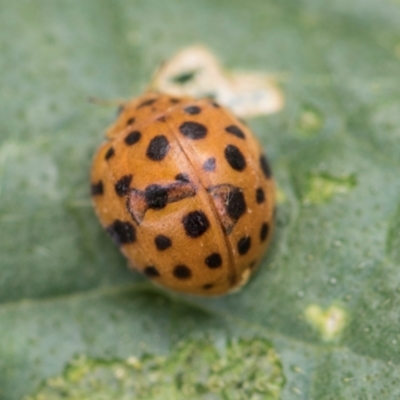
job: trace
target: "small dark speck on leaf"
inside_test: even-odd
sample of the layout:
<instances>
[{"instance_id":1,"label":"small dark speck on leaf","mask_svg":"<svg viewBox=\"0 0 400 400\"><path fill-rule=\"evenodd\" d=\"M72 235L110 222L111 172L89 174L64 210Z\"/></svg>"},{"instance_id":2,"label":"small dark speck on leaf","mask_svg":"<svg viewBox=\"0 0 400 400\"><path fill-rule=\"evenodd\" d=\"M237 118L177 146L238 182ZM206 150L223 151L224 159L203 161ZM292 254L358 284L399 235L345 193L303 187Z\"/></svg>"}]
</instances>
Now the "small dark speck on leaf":
<instances>
[{"instance_id":1,"label":"small dark speck on leaf","mask_svg":"<svg viewBox=\"0 0 400 400\"><path fill-rule=\"evenodd\" d=\"M175 83L183 85L192 80L193 80L198 71L188 71L172 77L171 76L171 81Z\"/></svg>"}]
</instances>

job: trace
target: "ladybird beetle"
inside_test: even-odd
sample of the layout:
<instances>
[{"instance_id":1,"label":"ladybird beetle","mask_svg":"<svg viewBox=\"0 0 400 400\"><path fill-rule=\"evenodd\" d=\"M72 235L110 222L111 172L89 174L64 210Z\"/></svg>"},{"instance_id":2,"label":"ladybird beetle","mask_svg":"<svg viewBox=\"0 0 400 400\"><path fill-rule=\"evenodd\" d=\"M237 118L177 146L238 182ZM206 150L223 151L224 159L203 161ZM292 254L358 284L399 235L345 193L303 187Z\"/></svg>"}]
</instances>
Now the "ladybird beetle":
<instances>
[{"instance_id":1,"label":"ladybird beetle","mask_svg":"<svg viewBox=\"0 0 400 400\"><path fill-rule=\"evenodd\" d=\"M159 284L176 291L202 295L220 295L242 286L254 270L270 240L274 221L275 190L270 167L259 143L247 126L226 109L210 99L177 98L165 94L148 93L121 106L117 120L107 131L107 141L100 146L94 158L91 174L91 192L96 212L105 229L127 258L131 266Z\"/></svg>"}]
</instances>

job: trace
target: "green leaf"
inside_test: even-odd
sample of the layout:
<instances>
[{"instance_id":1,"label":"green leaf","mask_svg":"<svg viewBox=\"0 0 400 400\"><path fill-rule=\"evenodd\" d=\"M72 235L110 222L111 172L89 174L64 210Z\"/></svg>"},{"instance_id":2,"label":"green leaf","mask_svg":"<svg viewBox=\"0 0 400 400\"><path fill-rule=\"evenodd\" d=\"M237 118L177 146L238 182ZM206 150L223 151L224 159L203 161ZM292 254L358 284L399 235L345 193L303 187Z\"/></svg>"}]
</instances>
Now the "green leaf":
<instances>
[{"instance_id":1,"label":"green leaf","mask_svg":"<svg viewBox=\"0 0 400 400\"><path fill-rule=\"evenodd\" d=\"M231 342L219 352L208 340L191 340L183 342L171 350L171 356L163 357L146 354L140 359L133 357L123 360L104 361L80 357L73 360L61 377L49 379L31 400L58 399L115 399L188 399L216 398L243 399L279 399L281 388L284 382L281 369L276 354L265 341L255 339Z\"/></svg>"},{"instance_id":2,"label":"green leaf","mask_svg":"<svg viewBox=\"0 0 400 400\"><path fill-rule=\"evenodd\" d=\"M277 368L268 383L280 382L274 395L286 399L394 399L400 397L400 250L400 143L400 3L396 0L299 0L275 1L205 0L135 1L121 0L54 1L44 0L11 2L0 0L0 330L0 400L15 400L35 394L49 382L63 378L73 360L106 360L119 365L127 360L164 359L171 363L162 373L163 379L176 377L181 344L203 343L204 352L193 352L198 368L209 368L205 358L225 360L229 367L235 367L229 352L233 342L244 359L260 363L253 375L245 374L246 387L255 387L257 373L264 368L268 352L280 357L269 364ZM206 299L177 295L159 289L126 268L126 261L103 232L93 212L88 191L91 159L103 136L104 128L115 118L115 111L86 101L91 96L109 100L138 96L147 86L155 68L185 46L202 43L212 49L228 68L273 72L280 80L287 104L282 113L248 121L266 148L280 192L277 229L271 248L256 276L238 293L219 298ZM265 343L263 357L246 356L247 343ZM181 363L191 365L186 357Z\"/></svg>"}]
</instances>

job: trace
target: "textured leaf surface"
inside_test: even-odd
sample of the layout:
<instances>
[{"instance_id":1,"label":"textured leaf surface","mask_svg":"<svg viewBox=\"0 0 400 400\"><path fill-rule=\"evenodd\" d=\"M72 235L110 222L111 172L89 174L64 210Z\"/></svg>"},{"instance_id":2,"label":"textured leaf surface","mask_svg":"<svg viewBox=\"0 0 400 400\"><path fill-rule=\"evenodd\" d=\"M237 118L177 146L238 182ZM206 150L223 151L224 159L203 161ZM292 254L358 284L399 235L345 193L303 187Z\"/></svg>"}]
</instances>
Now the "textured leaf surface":
<instances>
[{"instance_id":1,"label":"textured leaf surface","mask_svg":"<svg viewBox=\"0 0 400 400\"><path fill-rule=\"evenodd\" d=\"M151 399L169 400L189 399L215 399L224 398L235 399L274 400L280 398L281 389L284 383L281 367L276 354L265 341L256 339L230 342L219 351L207 340L188 340L171 349L168 358L146 354L140 359L131 356L125 360L114 360L110 361L88 359L84 357L75 358L67 368L63 376L47 380L39 392L30 400L73 399Z\"/></svg>"},{"instance_id":2,"label":"textured leaf surface","mask_svg":"<svg viewBox=\"0 0 400 400\"><path fill-rule=\"evenodd\" d=\"M400 397L400 180L400 3L396 0L335 0L328 2L313 0L266 1L214 0L131 1L125 0L54 1L46 0L9 2L0 0L0 42L0 400L16 400L35 391L44 380L62 375L66 367L78 354L91 359L139 359L145 354L169 358L180 341L208 340L218 349L254 338L270 342L280 358L286 383L282 391L282 399L395 399ZM273 245L256 277L240 293L213 300L173 295L152 287L146 280L126 270L126 262L100 228L92 210L88 193L88 175L92 156L115 112L109 108L91 105L86 100L90 95L105 99L129 98L142 92L156 66L182 47L201 42L215 51L228 67L275 72L280 77L287 102L284 112L249 122L268 152L280 190L278 226Z\"/></svg>"}]
</instances>

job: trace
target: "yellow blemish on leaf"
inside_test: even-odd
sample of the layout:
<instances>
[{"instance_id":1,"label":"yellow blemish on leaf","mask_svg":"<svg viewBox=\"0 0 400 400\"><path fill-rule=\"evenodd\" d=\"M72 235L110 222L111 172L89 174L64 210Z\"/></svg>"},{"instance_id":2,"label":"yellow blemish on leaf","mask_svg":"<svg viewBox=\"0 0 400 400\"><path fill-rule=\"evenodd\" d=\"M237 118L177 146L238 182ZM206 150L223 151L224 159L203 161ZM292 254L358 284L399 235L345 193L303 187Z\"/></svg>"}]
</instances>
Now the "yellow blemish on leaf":
<instances>
[{"instance_id":1,"label":"yellow blemish on leaf","mask_svg":"<svg viewBox=\"0 0 400 400\"><path fill-rule=\"evenodd\" d=\"M309 107L304 109L300 116L298 123L298 128L300 132L301 136L308 137L314 136L316 134L320 131L323 125L323 119L320 113L316 110Z\"/></svg>"},{"instance_id":2,"label":"yellow blemish on leaf","mask_svg":"<svg viewBox=\"0 0 400 400\"><path fill-rule=\"evenodd\" d=\"M276 188L276 198L277 202L281 204L286 202L287 198L286 194L281 188L277 187Z\"/></svg>"},{"instance_id":3,"label":"yellow blemish on leaf","mask_svg":"<svg viewBox=\"0 0 400 400\"><path fill-rule=\"evenodd\" d=\"M319 305L311 304L306 308L305 313L306 320L316 329L318 330L321 336L324 341L330 341L334 340L339 337L343 330L346 324L347 317L347 313L343 308L334 305L325 310L323 310Z\"/></svg>"},{"instance_id":4,"label":"yellow blemish on leaf","mask_svg":"<svg viewBox=\"0 0 400 400\"><path fill-rule=\"evenodd\" d=\"M394 50L394 55L398 58L400 58L400 43L399 43L395 45Z\"/></svg>"},{"instance_id":5,"label":"yellow blemish on leaf","mask_svg":"<svg viewBox=\"0 0 400 400\"><path fill-rule=\"evenodd\" d=\"M308 187L304 199L304 204L319 204L327 202L336 194L345 194L347 193L356 186L356 178L354 174L341 177L335 177L325 173L311 175L308 180Z\"/></svg>"},{"instance_id":6,"label":"yellow blemish on leaf","mask_svg":"<svg viewBox=\"0 0 400 400\"><path fill-rule=\"evenodd\" d=\"M154 76L149 89L163 92L176 96L210 97L231 109L237 116L246 117L275 113L281 110L284 105L284 97L282 92L276 84L272 76L264 72L240 72L236 71L226 72L215 55L204 46L198 45L183 49L161 66Z\"/></svg>"},{"instance_id":7,"label":"yellow blemish on leaf","mask_svg":"<svg viewBox=\"0 0 400 400\"><path fill-rule=\"evenodd\" d=\"M217 347L209 340L186 340L173 347L166 358L148 352L139 358L132 356L127 359L97 360L82 356L73 359L61 376L45 381L34 395L26 397L25 400L73 400L124 399L147 400L171 399L178 400L211 398L238 399L263 399L276 400L280 399L285 380L280 360L271 344L263 339L253 338L253 339L228 340L224 348Z\"/></svg>"}]
</instances>

